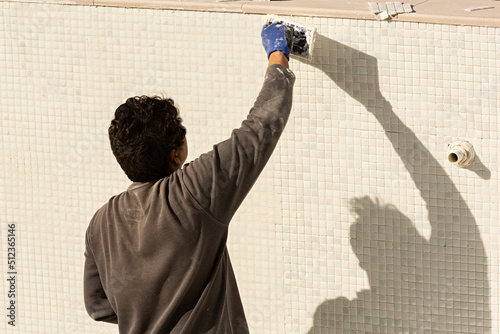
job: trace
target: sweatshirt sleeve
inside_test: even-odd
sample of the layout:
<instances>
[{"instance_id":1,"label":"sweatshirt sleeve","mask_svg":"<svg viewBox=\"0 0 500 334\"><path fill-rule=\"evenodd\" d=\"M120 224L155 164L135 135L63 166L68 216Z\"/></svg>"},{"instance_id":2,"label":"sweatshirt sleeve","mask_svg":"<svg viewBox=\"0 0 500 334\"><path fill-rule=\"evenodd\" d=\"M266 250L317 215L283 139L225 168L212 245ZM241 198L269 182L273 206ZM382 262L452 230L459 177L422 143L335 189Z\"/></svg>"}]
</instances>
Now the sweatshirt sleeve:
<instances>
[{"instance_id":1,"label":"sweatshirt sleeve","mask_svg":"<svg viewBox=\"0 0 500 334\"><path fill-rule=\"evenodd\" d=\"M85 263L84 270L84 300L86 309L91 318L95 320L117 324L117 317L108 299L104 290L96 263L91 251L88 239L88 235L86 235Z\"/></svg>"},{"instance_id":2,"label":"sweatshirt sleeve","mask_svg":"<svg viewBox=\"0 0 500 334\"><path fill-rule=\"evenodd\" d=\"M257 179L270 157L287 122L291 109L293 88L295 77L292 71L281 65L271 65L267 69L263 86L256 100L247 117L238 129L233 130L230 138L214 146L212 151L202 155L183 168L182 180L187 193L210 215L221 223L227 224L230 220Z\"/></svg>"}]
</instances>

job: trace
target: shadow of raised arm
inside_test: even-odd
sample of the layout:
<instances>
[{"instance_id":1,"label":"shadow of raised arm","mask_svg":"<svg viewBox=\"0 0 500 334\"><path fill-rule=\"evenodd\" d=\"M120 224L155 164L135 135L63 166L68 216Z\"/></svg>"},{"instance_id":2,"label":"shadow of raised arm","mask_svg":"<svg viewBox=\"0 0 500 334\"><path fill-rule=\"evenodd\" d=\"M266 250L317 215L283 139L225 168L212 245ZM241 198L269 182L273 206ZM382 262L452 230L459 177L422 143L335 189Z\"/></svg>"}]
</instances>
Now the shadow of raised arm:
<instances>
[{"instance_id":1,"label":"shadow of raised arm","mask_svg":"<svg viewBox=\"0 0 500 334\"><path fill-rule=\"evenodd\" d=\"M377 59L374 57L328 38L322 35L318 34L316 38L314 56L311 61L307 61L301 58L296 59L319 69L327 75L338 87L367 108L381 108L383 105L379 105L384 99L379 89L378 70Z\"/></svg>"},{"instance_id":2,"label":"shadow of raised arm","mask_svg":"<svg viewBox=\"0 0 500 334\"><path fill-rule=\"evenodd\" d=\"M429 220L432 230L430 239L426 240L419 235L411 221L394 207L382 207L365 197L352 200L359 207L354 209L358 214L357 226L351 230L351 244L369 277L371 290L358 295L357 300L349 302L344 298L328 301L318 307L311 333L319 332L318 316L324 319L328 310L358 308L360 304L366 306L376 295L379 300L399 299L407 309L407 314L400 313L400 319L393 319L392 327L406 328L410 332L424 328L444 328L438 332L474 332L489 333L491 328L490 295L486 252L474 217L466 202L444 169L412 131L401 120L380 91L377 60L376 58L318 34L314 60L305 63L321 70L345 92L364 106L378 121L415 184L427 206ZM384 254L392 257L388 263L374 265L366 261L376 261L374 257L361 254L359 245L370 244L370 240L358 240L374 237L368 233L355 233L369 223L378 227L393 224L394 231L388 229L387 233L398 233L402 240L407 240L407 245L397 244L404 249L389 249L392 243L373 243L379 248L370 248L374 254ZM328 333L339 333L346 329L353 329L360 324L346 322L342 314L332 314ZM382 282L379 270L392 270L391 282ZM411 285L410 292L395 288L390 290L390 297L382 294L389 293L388 284L394 286ZM406 252L410 247L416 248L413 243L420 244L420 252ZM364 317L353 316L351 321L363 321ZM388 213L392 217L390 222L384 218ZM385 318L378 320L386 323L391 322ZM373 212L378 212L378 218L373 217ZM408 292L416 298L408 298ZM412 260L413 266L406 265Z\"/></svg>"}]
</instances>

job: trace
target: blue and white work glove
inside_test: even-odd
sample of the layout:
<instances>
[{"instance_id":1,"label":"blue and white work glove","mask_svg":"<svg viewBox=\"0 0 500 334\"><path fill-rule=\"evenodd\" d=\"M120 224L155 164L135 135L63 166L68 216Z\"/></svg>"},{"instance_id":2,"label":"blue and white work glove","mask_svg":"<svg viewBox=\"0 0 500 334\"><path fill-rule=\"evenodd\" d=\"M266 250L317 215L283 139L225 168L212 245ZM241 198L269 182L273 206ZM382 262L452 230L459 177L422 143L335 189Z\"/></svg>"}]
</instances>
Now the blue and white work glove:
<instances>
[{"instance_id":1,"label":"blue and white work glove","mask_svg":"<svg viewBox=\"0 0 500 334\"><path fill-rule=\"evenodd\" d=\"M261 32L262 42L268 58L269 59L271 53L276 51L280 51L284 53L288 60L289 58L290 50L292 46L293 34L293 28L287 26L279 23L269 23L264 25Z\"/></svg>"}]
</instances>

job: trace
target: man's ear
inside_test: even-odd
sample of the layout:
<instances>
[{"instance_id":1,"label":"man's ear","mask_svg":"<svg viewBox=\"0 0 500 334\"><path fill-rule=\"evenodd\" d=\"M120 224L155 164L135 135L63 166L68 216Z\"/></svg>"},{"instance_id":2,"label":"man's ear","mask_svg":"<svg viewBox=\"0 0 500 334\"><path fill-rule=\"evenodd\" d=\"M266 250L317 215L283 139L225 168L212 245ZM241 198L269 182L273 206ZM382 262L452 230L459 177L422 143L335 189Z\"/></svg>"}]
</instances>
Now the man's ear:
<instances>
[{"instance_id":1,"label":"man's ear","mask_svg":"<svg viewBox=\"0 0 500 334\"><path fill-rule=\"evenodd\" d=\"M172 149L169 155L169 157L172 163L176 164L177 166L180 162L180 161L177 156L177 152L176 149Z\"/></svg>"}]
</instances>

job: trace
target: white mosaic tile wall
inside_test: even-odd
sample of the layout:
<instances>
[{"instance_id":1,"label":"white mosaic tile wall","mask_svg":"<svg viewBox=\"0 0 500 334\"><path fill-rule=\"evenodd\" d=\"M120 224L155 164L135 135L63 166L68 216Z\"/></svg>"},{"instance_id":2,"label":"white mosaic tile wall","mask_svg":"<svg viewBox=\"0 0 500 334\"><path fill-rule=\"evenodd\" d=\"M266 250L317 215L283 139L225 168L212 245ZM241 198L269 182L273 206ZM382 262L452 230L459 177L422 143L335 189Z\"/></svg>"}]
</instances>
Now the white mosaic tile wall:
<instances>
[{"instance_id":1,"label":"white mosaic tile wall","mask_svg":"<svg viewBox=\"0 0 500 334\"><path fill-rule=\"evenodd\" d=\"M252 333L500 333L499 124L500 30L493 28L336 19L296 18L319 29L315 60L309 64L293 59L290 65L297 75L293 113L276 153L232 223L229 246ZM82 295L83 236L91 215L112 195L121 191L129 184L109 150L106 129L115 108L132 95L159 94L173 97L180 107L188 132L191 159L210 149L212 144L227 137L246 115L260 87L267 62L260 43L261 16L247 15L10 3L0 3L0 122L1 126L0 179L2 310L0 333L117 333L116 327L93 322L84 311ZM16 327L8 326L7 238L9 222L16 225L17 314ZM461 170L447 162L447 146L455 136L466 138L474 145L478 156L471 168Z\"/></svg>"}]
</instances>

